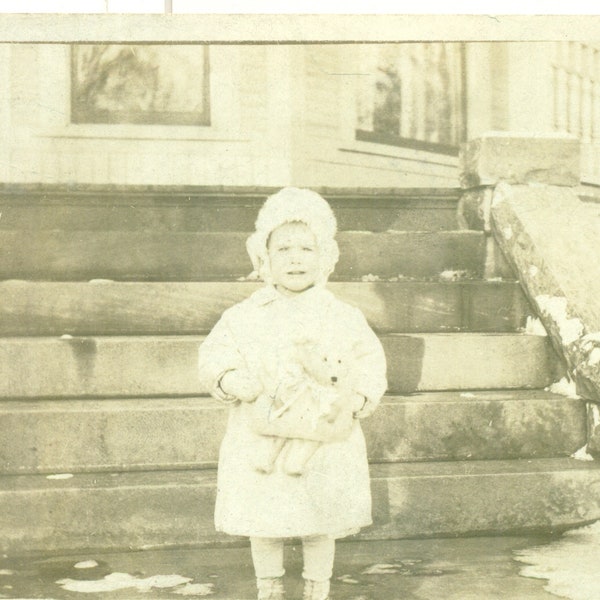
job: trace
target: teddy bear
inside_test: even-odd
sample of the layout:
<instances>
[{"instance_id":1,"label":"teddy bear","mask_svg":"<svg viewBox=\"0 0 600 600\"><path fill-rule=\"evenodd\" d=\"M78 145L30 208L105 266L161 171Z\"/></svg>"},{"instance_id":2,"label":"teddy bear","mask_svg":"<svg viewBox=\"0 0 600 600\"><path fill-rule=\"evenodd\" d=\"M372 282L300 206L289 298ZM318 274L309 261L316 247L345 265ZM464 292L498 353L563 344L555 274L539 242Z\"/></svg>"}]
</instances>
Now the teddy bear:
<instances>
[{"instance_id":1,"label":"teddy bear","mask_svg":"<svg viewBox=\"0 0 600 600\"><path fill-rule=\"evenodd\" d=\"M278 387L272 394L263 394L256 399L254 430L261 435L254 456L254 465L260 472L271 473L280 454L283 471L289 475L300 476L305 472L306 465L322 443L343 440L349 435L353 424L353 413L361 407L353 406L352 377L351 360L339 348L327 347L321 343L306 339L295 342L293 360L282 366Z\"/></svg>"}]
</instances>

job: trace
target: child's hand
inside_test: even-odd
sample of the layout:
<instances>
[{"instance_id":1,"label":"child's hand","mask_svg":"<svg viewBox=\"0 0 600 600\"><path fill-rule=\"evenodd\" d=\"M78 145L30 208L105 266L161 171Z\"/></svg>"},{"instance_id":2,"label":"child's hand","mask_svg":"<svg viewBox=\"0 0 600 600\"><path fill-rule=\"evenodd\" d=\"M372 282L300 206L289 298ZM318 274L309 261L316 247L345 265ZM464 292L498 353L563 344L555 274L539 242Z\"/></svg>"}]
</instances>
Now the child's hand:
<instances>
[{"instance_id":1,"label":"child's hand","mask_svg":"<svg viewBox=\"0 0 600 600\"><path fill-rule=\"evenodd\" d=\"M262 386L259 380L248 371L244 369L236 369L227 372L222 378L220 382L221 389L227 394L234 396L243 402L251 402L255 400L258 395L262 392Z\"/></svg>"},{"instance_id":2,"label":"child's hand","mask_svg":"<svg viewBox=\"0 0 600 600\"><path fill-rule=\"evenodd\" d=\"M360 419L370 416L374 412L377 407L377 404L368 400L366 397L357 393L358 394L354 394L353 403L353 417Z\"/></svg>"}]
</instances>

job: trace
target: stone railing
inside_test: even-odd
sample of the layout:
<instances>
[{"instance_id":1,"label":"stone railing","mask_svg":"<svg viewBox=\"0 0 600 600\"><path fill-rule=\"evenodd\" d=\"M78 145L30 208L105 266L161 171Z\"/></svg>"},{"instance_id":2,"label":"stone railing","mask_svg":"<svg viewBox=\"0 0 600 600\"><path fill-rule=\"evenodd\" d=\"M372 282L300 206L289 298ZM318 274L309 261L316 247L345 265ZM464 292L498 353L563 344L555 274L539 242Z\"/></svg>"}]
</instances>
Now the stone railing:
<instances>
[{"instance_id":1,"label":"stone railing","mask_svg":"<svg viewBox=\"0 0 600 600\"><path fill-rule=\"evenodd\" d=\"M461 159L461 183L464 190L459 207L459 218L465 227L485 230L494 239L517 274L523 287L559 354L564 360L579 395L588 402L588 451L596 455L600 451L600 204L582 202L577 193L580 180L580 145L576 138L559 135L524 136L508 133L490 133L465 145Z\"/></svg>"}]
</instances>

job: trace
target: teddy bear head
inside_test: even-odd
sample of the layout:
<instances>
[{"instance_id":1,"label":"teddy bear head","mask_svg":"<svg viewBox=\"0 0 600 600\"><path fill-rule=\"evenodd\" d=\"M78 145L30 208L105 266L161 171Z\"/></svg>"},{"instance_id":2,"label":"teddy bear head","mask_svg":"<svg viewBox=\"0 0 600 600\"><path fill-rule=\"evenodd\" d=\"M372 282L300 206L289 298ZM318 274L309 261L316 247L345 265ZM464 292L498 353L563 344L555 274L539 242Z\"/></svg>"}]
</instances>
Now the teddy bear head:
<instances>
[{"instance_id":1,"label":"teddy bear head","mask_svg":"<svg viewBox=\"0 0 600 600\"><path fill-rule=\"evenodd\" d=\"M302 340L296 343L296 347L297 359L303 370L319 384L324 385L341 386L347 384L350 374L348 357L338 348L310 340Z\"/></svg>"}]
</instances>

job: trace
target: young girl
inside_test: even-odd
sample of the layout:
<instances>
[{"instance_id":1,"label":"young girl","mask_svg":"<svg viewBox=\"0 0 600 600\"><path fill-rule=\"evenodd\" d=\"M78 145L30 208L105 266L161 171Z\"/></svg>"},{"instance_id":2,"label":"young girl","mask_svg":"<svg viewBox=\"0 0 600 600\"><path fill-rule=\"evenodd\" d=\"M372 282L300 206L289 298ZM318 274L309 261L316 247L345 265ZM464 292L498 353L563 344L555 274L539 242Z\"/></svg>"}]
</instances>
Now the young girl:
<instances>
[{"instance_id":1,"label":"young girl","mask_svg":"<svg viewBox=\"0 0 600 600\"><path fill-rule=\"evenodd\" d=\"M199 366L201 380L213 396L231 406L227 429L220 449L215 520L216 529L232 535L249 536L259 599L283 599L283 543L285 538L302 538L304 566L304 600L324 600L328 599L334 559L335 539L351 534L372 523L370 485L365 442L359 420L372 414L387 386L385 357L381 344L358 309L336 299L324 286L339 257L336 235L336 220L327 202L315 192L294 188L285 188L266 200L257 218L255 231L247 241L247 248L254 267L266 284L247 299L227 310L200 347ZM342 399L354 412L354 423L346 439L319 445L301 476L292 476L280 465L284 457L279 457L271 472L257 471L253 454L265 438L253 430L253 405L259 394L277 394L281 364L293 357L295 341L308 338L318 341L333 342L350 362L355 388Z\"/></svg>"}]
</instances>

